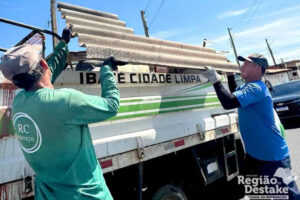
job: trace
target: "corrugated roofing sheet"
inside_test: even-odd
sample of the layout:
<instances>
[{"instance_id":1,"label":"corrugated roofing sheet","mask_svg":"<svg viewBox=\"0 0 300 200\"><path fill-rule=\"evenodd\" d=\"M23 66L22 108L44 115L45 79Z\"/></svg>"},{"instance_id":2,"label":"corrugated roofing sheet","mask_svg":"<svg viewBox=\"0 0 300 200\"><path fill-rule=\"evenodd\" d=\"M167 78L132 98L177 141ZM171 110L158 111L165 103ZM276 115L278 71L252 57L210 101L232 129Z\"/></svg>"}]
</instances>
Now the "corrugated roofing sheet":
<instances>
[{"instance_id":1,"label":"corrugated roofing sheet","mask_svg":"<svg viewBox=\"0 0 300 200\"><path fill-rule=\"evenodd\" d=\"M208 65L212 66L218 70L225 71L237 71L238 69L237 65L227 61L226 57L216 53L214 49L199 46L164 40L153 38L148 38L143 36L135 35L133 29L127 28L125 22L119 20L117 15L60 2L57 5L62 17L66 20L66 23L73 26L73 32L75 32L78 37L79 45L86 48L86 55L87 59L104 59L110 56L114 56L116 59L132 63L143 64L158 65L183 68L190 68L203 69L203 67Z\"/></svg>"}]
</instances>

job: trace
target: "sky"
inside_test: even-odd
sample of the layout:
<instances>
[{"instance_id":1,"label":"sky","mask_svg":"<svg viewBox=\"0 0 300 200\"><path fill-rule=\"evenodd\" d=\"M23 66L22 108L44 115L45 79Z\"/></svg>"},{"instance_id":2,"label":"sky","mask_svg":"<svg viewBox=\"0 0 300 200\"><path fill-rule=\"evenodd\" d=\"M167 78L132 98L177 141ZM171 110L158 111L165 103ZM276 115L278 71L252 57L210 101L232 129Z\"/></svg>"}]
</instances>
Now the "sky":
<instances>
[{"instance_id":1,"label":"sky","mask_svg":"<svg viewBox=\"0 0 300 200\"><path fill-rule=\"evenodd\" d=\"M63 0L63 2L107 12L113 13L118 15L120 20L125 21L127 27L133 28L136 35L144 35L144 31L141 18L140 11L144 9L150 37L174 41L196 45L202 45L204 38L208 40L207 47L213 48L218 52L224 54L231 62L236 62L233 51L231 46L227 29L230 27L238 55L242 55L246 56L255 53L262 53L268 58L269 64L273 64L265 39L267 39L272 49L275 59L277 63L300 59L300 0L222 0L115 0ZM9 19L31 25L41 28L51 30L50 19L50 0L0 0L0 17ZM8 49L13 46L29 33L30 31L26 29L17 27L0 22L0 47ZM57 18L58 32L60 34L65 26L65 22L61 17L60 13L57 11ZM78 45L76 37L70 42L69 49L73 51L83 50ZM47 36L46 43L46 55L52 52L52 40L50 36Z\"/></svg>"}]
</instances>

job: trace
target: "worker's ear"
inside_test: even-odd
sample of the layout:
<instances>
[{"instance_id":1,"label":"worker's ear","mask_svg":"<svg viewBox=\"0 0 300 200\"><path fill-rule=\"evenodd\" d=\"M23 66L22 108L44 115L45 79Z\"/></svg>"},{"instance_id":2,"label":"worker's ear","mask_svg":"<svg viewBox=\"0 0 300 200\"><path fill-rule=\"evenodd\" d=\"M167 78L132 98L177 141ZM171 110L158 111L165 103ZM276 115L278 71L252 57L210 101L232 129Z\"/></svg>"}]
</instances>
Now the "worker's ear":
<instances>
[{"instance_id":1,"label":"worker's ear","mask_svg":"<svg viewBox=\"0 0 300 200\"><path fill-rule=\"evenodd\" d=\"M41 59L40 63L41 65L44 69L48 69L49 67L47 63L44 59Z\"/></svg>"}]
</instances>

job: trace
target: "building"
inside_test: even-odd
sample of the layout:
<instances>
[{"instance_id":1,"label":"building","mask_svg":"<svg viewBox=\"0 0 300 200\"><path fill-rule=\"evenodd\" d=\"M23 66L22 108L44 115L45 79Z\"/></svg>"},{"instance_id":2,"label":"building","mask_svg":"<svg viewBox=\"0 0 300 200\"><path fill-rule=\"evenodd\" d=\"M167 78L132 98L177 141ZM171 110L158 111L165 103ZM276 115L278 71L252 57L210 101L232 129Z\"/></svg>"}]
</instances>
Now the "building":
<instances>
[{"instance_id":1,"label":"building","mask_svg":"<svg viewBox=\"0 0 300 200\"><path fill-rule=\"evenodd\" d=\"M270 66L270 69L289 69L289 71L287 73L290 81L291 80L295 80L300 79L300 60L294 60L286 62L285 63L282 59L282 63L278 64L275 66Z\"/></svg>"}]
</instances>

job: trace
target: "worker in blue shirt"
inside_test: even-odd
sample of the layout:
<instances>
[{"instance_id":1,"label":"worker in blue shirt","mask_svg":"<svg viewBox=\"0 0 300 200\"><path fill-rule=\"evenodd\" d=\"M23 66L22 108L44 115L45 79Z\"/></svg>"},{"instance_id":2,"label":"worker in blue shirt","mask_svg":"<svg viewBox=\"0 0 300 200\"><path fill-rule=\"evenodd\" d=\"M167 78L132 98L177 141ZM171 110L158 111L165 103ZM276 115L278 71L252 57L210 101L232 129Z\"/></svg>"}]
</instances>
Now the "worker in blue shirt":
<instances>
[{"instance_id":1,"label":"worker in blue shirt","mask_svg":"<svg viewBox=\"0 0 300 200\"><path fill-rule=\"evenodd\" d=\"M291 173L290 156L288 147L284 135L284 131L277 114L274 109L271 95L266 85L262 82L262 78L268 66L267 58L260 54L253 54L247 57L238 56L238 60L243 61L241 68L241 77L244 79L245 83L238 87L236 86L233 74L228 75L229 88L232 94L221 84L221 77L213 68L209 67L203 72L203 76L207 78L213 85L219 99L224 109L231 109L238 108L238 115L241 135L244 145L246 153L246 158L244 164L243 177L239 177L242 185L245 178L259 178L263 177L272 178L276 178L276 182L268 183L265 182L261 185L268 186L277 185L284 189L273 193L263 189L261 190L264 195L288 195L290 199L300 199L300 196L296 185ZM248 192L253 196L256 192L250 192L245 189L245 196ZM256 184L250 184L250 187L257 187Z\"/></svg>"}]
</instances>

